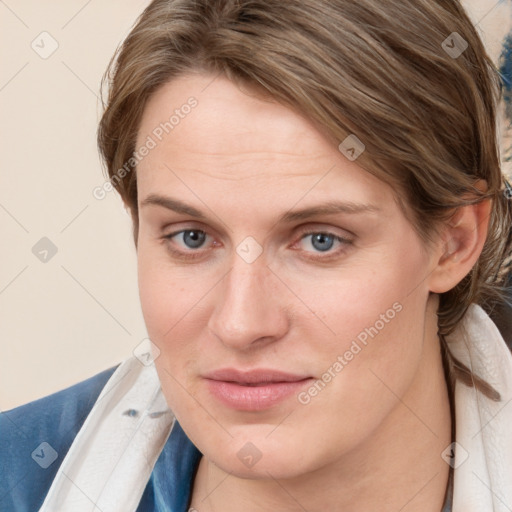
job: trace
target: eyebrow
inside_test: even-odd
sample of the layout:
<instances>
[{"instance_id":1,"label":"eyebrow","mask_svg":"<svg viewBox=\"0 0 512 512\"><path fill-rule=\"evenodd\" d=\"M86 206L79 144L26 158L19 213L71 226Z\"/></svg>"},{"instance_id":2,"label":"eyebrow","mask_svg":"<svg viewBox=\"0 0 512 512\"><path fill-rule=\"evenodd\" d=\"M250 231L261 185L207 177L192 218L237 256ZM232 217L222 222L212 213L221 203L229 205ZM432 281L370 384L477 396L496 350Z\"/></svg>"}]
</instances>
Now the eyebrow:
<instances>
[{"instance_id":1,"label":"eyebrow","mask_svg":"<svg viewBox=\"0 0 512 512\"><path fill-rule=\"evenodd\" d=\"M349 202L329 201L328 202L299 210L290 211L283 213L277 222L287 223L298 221L321 215L329 215L341 213L351 214L366 213L377 213L381 209L371 204ZM202 220L206 220L207 216L199 210L179 200L157 194L151 194L141 201L141 207L152 205L160 206L175 212L191 216Z\"/></svg>"}]
</instances>

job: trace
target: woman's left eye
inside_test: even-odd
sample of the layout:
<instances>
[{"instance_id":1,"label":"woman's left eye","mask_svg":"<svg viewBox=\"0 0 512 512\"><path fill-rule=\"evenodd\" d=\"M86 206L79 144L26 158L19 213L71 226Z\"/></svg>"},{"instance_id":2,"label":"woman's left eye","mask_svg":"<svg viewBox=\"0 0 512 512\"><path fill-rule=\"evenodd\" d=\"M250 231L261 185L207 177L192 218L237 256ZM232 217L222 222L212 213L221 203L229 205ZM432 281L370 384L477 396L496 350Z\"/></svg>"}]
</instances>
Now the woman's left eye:
<instances>
[{"instance_id":1,"label":"woman's left eye","mask_svg":"<svg viewBox=\"0 0 512 512\"><path fill-rule=\"evenodd\" d=\"M308 252L314 252L325 253L329 251L330 255L339 253L339 250L330 251L336 242L342 246L349 244L350 240L329 232L317 231L311 231L302 234L299 243L304 241L305 239L310 238L310 244L316 251L305 251Z\"/></svg>"}]
</instances>

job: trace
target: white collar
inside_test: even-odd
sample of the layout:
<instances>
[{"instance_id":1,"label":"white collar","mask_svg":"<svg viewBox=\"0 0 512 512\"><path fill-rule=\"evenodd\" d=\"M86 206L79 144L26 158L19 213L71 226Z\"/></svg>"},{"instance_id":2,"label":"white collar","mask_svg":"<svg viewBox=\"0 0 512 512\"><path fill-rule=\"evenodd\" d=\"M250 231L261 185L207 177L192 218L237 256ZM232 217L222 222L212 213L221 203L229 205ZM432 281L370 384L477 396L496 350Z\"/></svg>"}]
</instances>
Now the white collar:
<instances>
[{"instance_id":1,"label":"white collar","mask_svg":"<svg viewBox=\"0 0 512 512\"><path fill-rule=\"evenodd\" d=\"M454 468L453 512L510 512L512 508L512 355L496 326L481 307L472 304L459 327L447 340L453 355L500 393L502 401L496 402L489 399L476 390L458 382L455 387L456 444Z\"/></svg>"},{"instance_id":2,"label":"white collar","mask_svg":"<svg viewBox=\"0 0 512 512\"><path fill-rule=\"evenodd\" d=\"M130 512L136 510L155 464L170 434L175 419L165 401L154 364L145 366L137 357L133 356L121 363L103 389L71 446L57 473L40 512L91 512L93 505L103 512ZM148 361L144 354L150 354L149 340L143 353L139 355L142 361ZM125 412L137 411L136 417Z\"/></svg>"},{"instance_id":3,"label":"white collar","mask_svg":"<svg viewBox=\"0 0 512 512\"><path fill-rule=\"evenodd\" d=\"M129 512L136 510L155 464L176 421L162 393L154 364L145 366L135 356L126 360L120 365L106 384L68 452L58 471L40 512L67 511L73 512L90 511L93 503L104 512L124 511ZM467 312L462 323L447 339L453 354L473 371L500 392L502 400L495 403L473 389L458 382L455 387L456 436L453 502L452 512L510 512L512 507L512 356L496 326L480 306L472 305ZM122 414L128 410L140 411L137 419ZM145 351L150 352L149 341Z\"/></svg>"}]
</instances>

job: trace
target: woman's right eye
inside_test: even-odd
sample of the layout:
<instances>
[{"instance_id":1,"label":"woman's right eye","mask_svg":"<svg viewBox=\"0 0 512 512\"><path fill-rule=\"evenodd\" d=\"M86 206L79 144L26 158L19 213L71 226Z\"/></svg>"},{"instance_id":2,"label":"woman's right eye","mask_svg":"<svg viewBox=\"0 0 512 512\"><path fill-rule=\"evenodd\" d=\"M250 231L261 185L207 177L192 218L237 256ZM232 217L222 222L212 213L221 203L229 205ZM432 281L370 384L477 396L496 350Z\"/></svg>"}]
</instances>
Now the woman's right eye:
<instances>
[{"instance_id":1,"label":"woman's right eye","mask_svg":"<svg viewBox=\"0 0 512 512\"><path fill-rule=\"evenodd\" d=\"M166 236L165 238L169 239L173 239L177 235L183 235L181 238L183 242L187 245L188 248L195 249L199 247L204 241L206 237L206 233L201 230L183 230L176 232Z\"/></svg>"},{"instance_id":2,"label":"woman's right eye","mask_svg":"<svg viewBox=\"0 0 512 512\"><path fill-rule=\"evenodd\" d=\"M197 229L188 229L177 231L163 237L166 242L168 250L174 255L180 258L187 259L191 259L201 257L205 251L205 250L198 251L204 242L207 236L208 236L205 231ZM177 249L172 246L176 244L176 240L181 240L183 249Z\"/></svg>"}]
</instances>

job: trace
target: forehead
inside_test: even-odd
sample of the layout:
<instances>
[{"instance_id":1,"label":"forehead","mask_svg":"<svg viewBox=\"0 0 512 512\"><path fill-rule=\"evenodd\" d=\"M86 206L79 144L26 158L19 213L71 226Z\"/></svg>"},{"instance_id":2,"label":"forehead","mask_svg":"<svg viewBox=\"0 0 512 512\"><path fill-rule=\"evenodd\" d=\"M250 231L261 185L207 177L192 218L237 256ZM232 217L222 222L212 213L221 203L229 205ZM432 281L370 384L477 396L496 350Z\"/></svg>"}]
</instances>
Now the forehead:
<instances>
[{"instance_id":1,"label":"forehead","mask_svg":"<svg viewBox=\"0 0 512 512\"><path fill-rule=\"evenodd\" d=\"M145 135L150 133L162 122L168 121L171 116L193 97L198 103L188 114L183 114L179 121L165 137L167 143L181 146L185 150L197 151L197 137L201 137L201 150L205 153L212 154L233 153L235 149L239 153L258 151L273 153L286 153L290 155L309 156L322 150L328 149L328 144L306 119L269 97L263 97L254 91L236 84L224 77L200 74L192 74L179 77L165 84L153 94L147 104L142 117L139 133L139 140ZM236 136L236 145L231 144Z\"/></svg>"},{"instance_id":2,"label":"forehead","mask_svg":"<svg viewBox=\"0 0 512 512\"><path fill-rule=\"evenodd\" d=\"M234 183L257 187L244 192L255 194L258 186L275 185L292 194L295 187L297 195L313 187L317 193L343 191L354 199L361 195L361 200L381 203L390 200L390 190L384 183L344 157L332 143L305 117L272 99L263 97L252 90L242 88L222 76L194 74L176 78L163 86L149 99L143 114L137 140L137 148L150 136L157 144L137 166L138 186L147 189L171 187L176 184L177 173L196 181L195 186L221 182L226 190ZM182 107L189 104L195 104L194 108ZM154 133L161 134L161 141Z\"/></svg>"}]
</instances>

